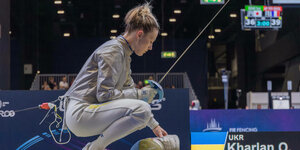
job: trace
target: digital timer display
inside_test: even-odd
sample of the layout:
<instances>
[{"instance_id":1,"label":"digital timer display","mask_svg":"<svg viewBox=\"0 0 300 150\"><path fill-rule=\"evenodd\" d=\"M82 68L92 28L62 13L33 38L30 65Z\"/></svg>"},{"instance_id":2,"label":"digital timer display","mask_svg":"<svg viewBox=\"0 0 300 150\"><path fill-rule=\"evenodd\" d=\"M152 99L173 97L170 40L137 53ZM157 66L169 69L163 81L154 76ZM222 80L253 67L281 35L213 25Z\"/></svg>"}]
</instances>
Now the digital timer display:
<instances>
[{"instance_id":1,"label":"digital timer display","mask_svg":"<svg viewBox=\"0 0 300 150\"><path fill-rule=\"evenodd\" d=\"M270 27L270 21L268 20L256 20L256 26L259 27Z\"/></svg>"}]
</instances>

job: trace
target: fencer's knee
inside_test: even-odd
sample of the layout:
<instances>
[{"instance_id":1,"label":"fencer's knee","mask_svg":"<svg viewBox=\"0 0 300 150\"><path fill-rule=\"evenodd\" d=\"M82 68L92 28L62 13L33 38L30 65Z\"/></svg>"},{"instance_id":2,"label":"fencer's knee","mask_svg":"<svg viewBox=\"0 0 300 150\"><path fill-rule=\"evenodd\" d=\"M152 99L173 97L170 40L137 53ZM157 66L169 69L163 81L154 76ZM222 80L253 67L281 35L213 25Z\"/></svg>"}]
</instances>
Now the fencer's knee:
<instances>
[{"instance_id":1,"label":"fencer's knee","mask_svg":"<svg viewBox=\"0 0 300 150\"><path fill-rule=\"evenodd\" d=\"M149 104L143 101L139 101L138 106L139 107L135 110L134 114L137 116L139 116L139 117L142 121L146 123L146 121L147 123L152 115L151 108Z\"/></svg>"}]
</instances>

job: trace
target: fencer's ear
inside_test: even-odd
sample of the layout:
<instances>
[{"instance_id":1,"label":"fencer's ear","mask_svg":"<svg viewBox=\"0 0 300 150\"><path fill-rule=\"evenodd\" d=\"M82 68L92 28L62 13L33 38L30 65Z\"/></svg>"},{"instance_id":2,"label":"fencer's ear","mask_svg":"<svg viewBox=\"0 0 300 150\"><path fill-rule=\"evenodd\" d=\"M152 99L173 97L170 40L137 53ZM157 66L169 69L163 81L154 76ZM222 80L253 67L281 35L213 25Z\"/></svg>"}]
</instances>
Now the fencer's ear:
<instances>
[{"instance_id":1,"label":"fencer's ear","mask_svg":"<svg viewBox=\"0 0 300 150\"><path fill-rule=\"evenodd\" d=\"M144 33L144 31L142 30L138 30L136 34L138 39L142 38L142 37Z\"/></svg>"}]
</instances>

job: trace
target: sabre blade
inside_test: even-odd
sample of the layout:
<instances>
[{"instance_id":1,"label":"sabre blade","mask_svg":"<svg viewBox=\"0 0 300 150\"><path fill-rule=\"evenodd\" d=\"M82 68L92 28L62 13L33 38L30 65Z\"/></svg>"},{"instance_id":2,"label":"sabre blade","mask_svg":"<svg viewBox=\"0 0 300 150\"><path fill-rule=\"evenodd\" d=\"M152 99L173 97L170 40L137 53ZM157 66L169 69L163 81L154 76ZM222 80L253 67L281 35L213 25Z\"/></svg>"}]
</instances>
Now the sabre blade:
<instances>
[{"instance_id":1,"label":"sabre blade","mask_svg":"<svg viewBox=\"0 0 300 150\"><path fill-rule=\"evenodd\" d=\"M214 16L209 22L202 30L197 36L185 50L175 62L166 73L160 80L158 83L161 84L161 83L167 75L173 68L181 58L189 49L194 43L202 34L211 23L218 15L223 9L230 1L231 0L228 0L222 7Z\"/></svg>"}]
</instances>

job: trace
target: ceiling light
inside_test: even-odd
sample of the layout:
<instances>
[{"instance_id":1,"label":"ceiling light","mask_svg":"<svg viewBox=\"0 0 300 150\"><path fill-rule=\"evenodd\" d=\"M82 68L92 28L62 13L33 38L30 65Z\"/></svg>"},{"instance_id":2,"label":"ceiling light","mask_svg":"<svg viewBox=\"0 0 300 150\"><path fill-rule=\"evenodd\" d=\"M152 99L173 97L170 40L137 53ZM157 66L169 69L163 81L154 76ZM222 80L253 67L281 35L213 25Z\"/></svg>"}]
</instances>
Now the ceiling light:
<instances>
[{"instance_id":1,"label":"ceiling light","mask_svg":"<svg viewBox=\"0 0 300 150\"><path fill-rule=\"evenodd\" d=\"M70 33L64 33L63 36L66 37L70 37Z\"/></svg>"},{"instance_id":2,"label":"ceiling light","mask_svg":"<svg viewBox=\"0 0 300 150\"><path fill-rule=\"evenodd\" d=\"M213 35L209 35L208 38L210 39L214 39L216 37Z\"/></svg>"},{"instance_id":3,"label":"ceiling light","mask_svg":"<svg viewBox=\"0 0 300 150\"><path fill-rule=\"evenodd\" d=\"M63 10L59 10L58 9L57 14L64 14L66 12Z\"/></svg>"},{"instance_id":4,"label":"ceiling light","mask_svg":"<svg viewBox=\"0 0 300 150\"><path fill-rule=\"evenodd\" d=\"M221 31L221 29L218 29L218 28L214 30L216 33L220 33Z\"/></svg>"},{"instance_id":5,"label":"ceiling light","mask_svg":"<svg viewBox=\"0 0 300 150\"><path fill-rule=\"evenodd\" d=\"M171 18L170 17L169 22L176 22L176 18Z\"/></svg>"},{"instance_id":6,"label":"ceiling light","mask_svg":"<svg viewBox=\"0 0 300 150\"><path fill-rule=\"evenodd\" d=\"M110 39L115 39L117 37L115 36L110 36Z\"/></svg>"},{"instance_id":7,"label":"ceiling light","mask_svg":"<svg viewBox=\"0 0 300 150\"><path fill-rule=\"evenodd\" d=\"M116 19L120 18L120 15L118 14L114 14L113 13L112 18Z\"/></svg>"},{"instance_id":8,"label":"ceiling light","mask_svg":"<svg viewBox=\"0 0 300 150\"><path fill-rule=\"evenodd\" d=\"M113 33L117 33L117 30L113 29L109 32Z\"/></svg>"},{"instance_id":9,"label":"ceiling light","mask_svg":"<svg viewBox=\"0 0 300 150\"><path fill-rule=\"evenodd\" d=\"M177 9L178 10L174 10L174 14L181 14L181 10Z\"/></svg>"},{"instance_id":10,"label":"ceiling light","mask_svg":"<svg viewBox=\"0 0 300 150\"><path fill-rule=\"evenodd\" d=\"M62 1L60 0L55 0L54 3L55 4L62 4Z\"/></svg>"},{"instance_id":11,"label":"ceiling light","mask_svg":"<svg viewBox=\"0 0 300 150\"><path fill-rule=\"evenodd\" d=\"M231 13L230 16L232 18L236 18L237 16L237 14L233 13Z\"/></svg>"},{"instance_id":12,"label":"ceiling light","mask_svg":"<svg viewBox=\"0 0 300 150\"><path fill-rule=\"evenodd\" d=\"M163 32L162 31L161 36L167 36L169 34L165 32Z\"/></svg>"},{"instance_id":13,"label":"ceiling light","mask_svg":"<svg viewBox=\"0 0 300 150\"><path fill-rule=\"evenodd\" d=\"M12 31L9 31L9 35L13 34L12 33Z\"/></svg>"}]
</instances>

